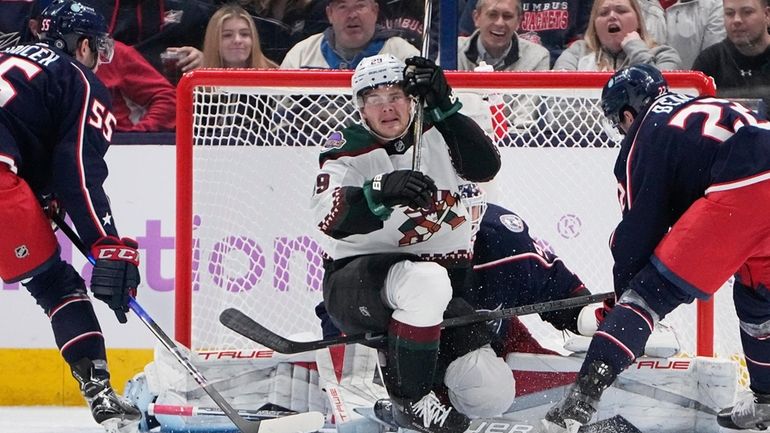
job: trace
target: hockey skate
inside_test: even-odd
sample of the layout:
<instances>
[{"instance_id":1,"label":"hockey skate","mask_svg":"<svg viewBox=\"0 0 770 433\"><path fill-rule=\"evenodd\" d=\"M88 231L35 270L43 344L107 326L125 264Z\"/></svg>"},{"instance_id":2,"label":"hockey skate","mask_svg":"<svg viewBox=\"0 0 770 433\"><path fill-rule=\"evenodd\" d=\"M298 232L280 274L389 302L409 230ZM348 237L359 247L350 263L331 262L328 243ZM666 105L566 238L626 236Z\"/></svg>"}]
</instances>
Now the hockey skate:
<instances>
[{"instance_id":1,"label":"hockey skate","mask_svg":"<svg viewBox=\"0 0 770 433\"><path fill-rule=\"evenodd\" d=\"M131 402L118 396L110 385L108 372L104 369L97 368L91 360L84 358L71 366L72 374L79 384L81 391L91 410L93 418L110 433L126 433L135 431L141 417L141 412Z\"/></svg>"},{"instance_id":2,"label":"hockey skate","mask_svg":"<svg viewBox=\"0 0 770 433\"><path fill-rule=\"evenodd\" d=\"M601 361L594 361L589 367L589 371L587 375L579 377L577 381L570 387L560 403L550 409L545 416L544 425L549 432L570 432L577 431L581 426L589 423L597 409L600 398L603 392L615 380L610 367Z\"/></svg>"},{"instance_id":3,"label":"hockey skate","mask_svg":"<svg viewBox=\"0 0 770 433\"><path fill-rule=\"evenodd\" d=\"M766 394L752 393L736 403L735 406L726 408L720 411L717 416L717 421L719 425L726 428L738 430L749 429L766 430L770 425L770 394Z\"/></svg>"},{"instance_id":4,"label":"hockey skate","mask_svg":"<svg viewBox=\"0 0 770 433\"><path fill-rule=\"evenodd\" d=\"M416 400L380 399L374 404L374 412L376 417L387 424L406 429L429 433L462 433L470 426L469 418L458 412L450 405L444 405L432 391L421 398Z\"/></svg>"}]
</instances>

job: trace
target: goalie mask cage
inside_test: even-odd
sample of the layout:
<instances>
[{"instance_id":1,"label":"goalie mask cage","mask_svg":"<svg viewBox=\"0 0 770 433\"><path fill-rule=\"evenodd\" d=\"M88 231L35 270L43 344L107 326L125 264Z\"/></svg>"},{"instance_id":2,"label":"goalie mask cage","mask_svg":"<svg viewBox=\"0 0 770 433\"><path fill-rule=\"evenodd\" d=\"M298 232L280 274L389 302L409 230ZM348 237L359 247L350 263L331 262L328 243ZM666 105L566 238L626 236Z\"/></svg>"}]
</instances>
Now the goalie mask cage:
<instances>
[{"instance_id":1,"label":"goalie mask cage","mask_svg":"<svg viewBox=\"0 0 770 433\"><path fill-rule=\"evenodd\" d=\"M301 71L197 70L183 77L177 89L177 186L175 331L177 340L197 351L254 351L260 346L233 333L218 322L220 311L235 306L280 335L296 338L320 338L320 323L313 311L321 298L321 248L309 203L318 167L319 146L333 133L359 120L350 95L350 71ZM599 96L610 73L547 72L447 73L448 80L464 105L462 112L474 118L495 140L502 156L502 170L493 182L484 186L490 200L516 212L528 223L541 248L553 250L593 293L612 291L612 260L607 243L620 217L613 169L619 146L602 132ZM682 348L688 354L731 356L741 351L729 286L721 289L713 302L682 306L664 321L672 325L680 336ZM666 74L673 90L693 94L714 94L713 82L699 73L679 72ZM561 340L561 334L531 318L525 318L536 336Z\"/></svg>"}]
</instances>

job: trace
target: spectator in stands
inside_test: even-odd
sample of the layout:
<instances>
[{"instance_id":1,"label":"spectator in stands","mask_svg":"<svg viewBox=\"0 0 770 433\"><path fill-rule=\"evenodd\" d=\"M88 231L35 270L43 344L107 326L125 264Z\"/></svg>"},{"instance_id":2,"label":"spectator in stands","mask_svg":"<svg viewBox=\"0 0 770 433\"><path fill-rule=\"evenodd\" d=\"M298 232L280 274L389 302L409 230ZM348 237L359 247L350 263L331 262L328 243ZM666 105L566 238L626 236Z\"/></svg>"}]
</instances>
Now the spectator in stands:
<instances>
[{"instance_id":1,"label":"spectator in stands","mask_svg":"<svg viewBox=\"0 0 770 433\"><path fill-rule=\"evenodd\" d=\"M548 50L541 45L519 38L516 33L521 15L521 8L519 0L479 0L473 14L476 29L470 37L460 37L458 43L457 70L498 71L514 71L550 70L550 56ZM499 139L505 136L510 127L523 128L533 124L539 116L537 108L538 99L530 96L490 95L466 93L461 96L465 113L480 124L490 127L486 132Z\"/></svg>"},{"instance_id":2,"label":"spectator in stands","mask_svg":"<svg viewBox=\"0 0 770 433\"><path fill-rule=\"evenodd\" d=\"M548 50L542 46L532 42L518 38L516 34L521 15L521 5L519 0L480 0L473 13L473 17L476 29L470 37L460 37L458 44L458 70L474 70L482 60L496 70L519 70L526 71L550 69L550 56Z\"/></svg>"},{"instance_id":3,"label":"spectator in stands","mask_svg":"<svg viewBox=\"0 0 770 433\"><path fill-rule=\"evenodd\" d=\"M331 26L321 33L313 35L294 46L287 54L281 65L282 69L316 68L321 69L354 69L363 58L382 53L391 54L402 60L419 54L419 50L402 38L397 36L397 31L388 30L376 25L379 9L376 0L331 0L325 10Z\"/></svg>"},{"instance_id":4,"label":"spectator in stands","mask_svg":"<svg viewBox=\"0 0 770 433\"><path fill-rule=\"evenodd\" d=\"M261 42L263 53L269 58L279 63L283 60L289 49L298 42L313 34L321 32L329 25L324 12L326 0L239 0L238 4L251 15L255 22ZM232 0L219 0L221 4L232 3Z\"/></svg>"},{"instance_id":5,"label":"spectator in stands","mask_svg":"<svg viewBox=\"0 0 770 433\"><path fill-rule=\"evenodd\" d=\"M521 0L518 33L519 38L544 46L550 52L550 66L552 66L564 49L576 40L582 39L588 25L593 0L571 0L556 2L549 0ZM460 19L460 35L470 35L476 27L473 17L481 0L469 0L466 4Z\"/></svg>"},{"instance_id":6,"label":"spectator in stands","mask_svg":"<svg viewBox=\"0 0 770 433\"><path fill-rule=\"evenodd\" d=\"M117 40L133 47L142 54L149 63L159 71L163 70L160 56L167 48L180 46L197 47L201 46L206 24L215 8L210 0L87 0L86 3L93 7L107 19L110 34Z\"/></svg>"},{"instance_id":7,"label":"spectator in stands","mask_svg":"<svg viewBox=\"0 0 770 433\"><path fill-rule=\"evenodd\" d=\"M717 95L724 97L741 98L763 98L766 110L770 100L770 35L767 30L770 20L770 8L767 0L724 0L724 18L727 37L722 41L704 50L695 60L693 68L713 77L717 87Z\"/></svg>"},{"instance_id":8,"label":"spectator in stands","mask_svg":"<svg viewBox=\"0 0 770 433\"><path fill-rule=\"evenodd\" d=\"M379 14L378 23L387 29L397 30L399 36L405 39L417 48L421 50L425 15L424 10L425 4L423 0L378 0L380 10ZM428 54L428 58L435 60L438 56L439 44L441 4L441 0L431 0L432 6L432 11L430 29L430 38ZM465 4L465 0L457 0L457 10L462 10Z\"/></svg>"},{"instance_id":9,"label":"spectator in stands","mask_svg":"<svg viewBox=\"0 0 770 433\"><path fill-rule=\"evenodd\" d=\"M679 69L681 60L676 50L666 45L658 45L647 31L637 0L596 0L592 8L590 20L584 39L574 43L561 54L553 66L555 70L609 71L636 64L651 64L662 70Z\"/></svg>"},{"instance_id":10,"label":"spectator in stands","mask_svg":"<svg viewBox=\"0 0 770 433\"><path fill-rule=\"evenodd\" d=\"M111 62L100 64L96 71L97 76L109 91L113 105L112 112L117 122L114 130L122 132L154 132L173 131L175 126L175 89L167 80L145 60L138 51L118 41L114 41L114 53ZM39 30L39 14L52 1L42 0L35 3L31 10L28 23L30 33L36 40Z\"/></svg>"},{"instance_id":11,"label":"spectator in stands","mask_svg":"<svg viewBox=\"0 0 770 433\"><path fill-rule=\"evenodd\" d=\"M110 93L113 105L113 113L117 119L116 130L124 132L154 132L173 131L175 126L175 89L166 79L145 60L136 49L115 40L114 55L110 63L100 65L97 71L97 76L105 85Z\"/></svg>"},{"instance_id":12,"label":"spectator in stands","mask_svg":"<svg viewBox=\"0 0 770 433\"><path fill-rule=\"evenodd\" d=\"M721 0L639 0L640 6L648 32L658 43L668 45L676 49L682 61L681 69L690 69L695 59L702 50L720 41L725 37L722 4Z\"/></svg>"},{"instance_id":13,"label":"spectator in stands","mask_svg":"<svg viewBox=\"0 0 770 433\"><path fill-rule=\"evenodd\" d=\"M183 57L179 60L178 67L185 72L201 67L212 68L246 68L265 69L278 68L277 64L262 54L259 36L253 18L241 7L235 4L226 4L218 9L212 16L206 28L202 52L193 47L168 48L170 52L183 52Z\"/></svg>"},{"instance_id":14,"label":"spectator in stands","mask_svg":"<svg viewBox=\"0 0 770 433\"><path fill-rule=\"evenodd\" d=\"M424 20L424 1L416 0L378 0L379 12L378 23L387 29L397 31L399 36L406 40L418 49L422 47L422 40ZM439 16L434 9L434 15Z\"/></svg>"},{"instance_id":15,"label":"spectator in stands","mask_svg":"<svg viewBox=\"0 0 770 433\"><path fill-rule=\"evenodd\" d=\"M202 66L210 68L256 68L260 69L277 68L277 64L263 55L259 37L254 20L242 7L232 4L228 4L219 8L210 19L205 34L203 51Z\"/></svg>"}]
</instances>

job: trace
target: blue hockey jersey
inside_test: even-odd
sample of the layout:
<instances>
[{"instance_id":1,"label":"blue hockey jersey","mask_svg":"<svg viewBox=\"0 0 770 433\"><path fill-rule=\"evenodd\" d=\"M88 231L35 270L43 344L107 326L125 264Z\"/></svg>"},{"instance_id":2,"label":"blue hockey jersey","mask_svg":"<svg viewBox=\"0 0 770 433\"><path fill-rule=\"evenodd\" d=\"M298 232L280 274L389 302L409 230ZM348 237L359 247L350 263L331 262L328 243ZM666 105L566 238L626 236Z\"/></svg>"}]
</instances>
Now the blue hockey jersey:
<instances>
[{"instance_id":1,"label":"blue hockey jersey","mask_svg":"<svg viewBox=\"0 0 770 433\"><path fill-rule=\"evenodd\" d=\"M474 282L469 293L463 296L477 309L496 310L566 298L589 293L582 281L566 267L562 260L530 236L528 226L520 216L504 208L490 203L484 215L474 244L473 271ZM540 316L560 329L574 326L574 321L561 316L570 316L573 312L558 312L554 314L546 313ZM503 326L500 329L503 334L508 327Z\"/></svg>"},{"instance_id":2,"label":"blue hockey jersey","mask_svg":"<svg viewBox=\"0 0 770 433\"><path fill-rule=\"evenodd\" d=\"M758 119L748 108L726 100L714 98L701 98L668 92L657 98L646 112L639 114L624 138L614 170L618 183L618 190L623 216L615 230L610 244L615 262L614 269L615 289L618 294L626 289L631 278L649 263L656 247L674 224L695 201L712 191L741 188L770 178L770 122ZM723 245L728 250L732 245Z\"/></svg>"},{"instance_id":3,"label":"blue hockey jersey","mask_svg":"<svg viewBox=\"0 0 770 433\"><path fill-rule=\"evenodd\" d=\"M85 244L90 247L98 238L107 235L117 235L108 199L102 186L109 172L104 159L116 121L111 112L109 93L93 72L66 53L42 43L12 47L0 52L0 161L9 165L20 177L24 178L36 194L43 197L53 194L70 216Z\"/></svg>"}]
</instances>

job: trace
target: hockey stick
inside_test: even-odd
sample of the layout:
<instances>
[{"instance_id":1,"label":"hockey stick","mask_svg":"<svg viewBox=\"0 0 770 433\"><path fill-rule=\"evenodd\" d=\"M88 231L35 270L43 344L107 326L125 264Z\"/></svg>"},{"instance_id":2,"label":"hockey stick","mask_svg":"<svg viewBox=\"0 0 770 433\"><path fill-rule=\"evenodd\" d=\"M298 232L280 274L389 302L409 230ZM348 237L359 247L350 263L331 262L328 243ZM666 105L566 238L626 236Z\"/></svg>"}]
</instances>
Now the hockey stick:
<instances>
[{"instance_id":1,"label":"hockey stick","mask_svg":"<svg viewBox=\"0 0 770 433\"><path fill-rule=\"evenodd\" d=\"M220 315L220 322L225 326L245 337L261 344L280 353L291 354L316 350L339 344L368 343L376 342L385 338L386 334L382 333L372 333L347 335L326 339L311 341L295 341L287 339L274 333L258 323L236 308L227 308ZM461 326L473 323L503 319L512 317L578 307L614 298L614 292L594 294L527 305L492 311L481 311L458 317L446 319L440 324L442 328Z\"/></svg>"},{"instance_id":2,"label":"hockey stick","mask_svg":"<svg viewBox=\"0 0 770 433\"><path fill-rule=\"evenodd\" d=\"M148 416L163 415L167 415L187 417L204 416L226 416L225 412L218 408L204 407L189 405L178 405L149 403L147 411ZM237 413L244 418L250 420L264 420L288 416L297 414L299 412L286 409L266 409L265 407L270 405L266 405L261 408L256 410L242 409L237 410Z\"/></svg>"},{"instance_id":3,"label":"hockey stick","mask_svg":"<svg viewBox=\"0 0 770 433\"><path fill-rule=\"evenodd\" d=\"M129 307L140 319L163 345L177 360L203 389L214 402L235 425L243 433L282 433L311 432L320 429L324 423L324 416L319 412L310 412L262 421L260 420L251 421L244 419L206 379L203 375L187 357L180 347L165 333L133 297L129 297ZM95 261L81 239L59 214L53 214L52 219L85 257L94 265Z\"/></svg>"},{"instance_id":4,"label":"hockey stick","mask_svg":"<svg viewBox=\"0 0 770 433\"><path fill-rule=\"evenodd\" d=\"M415 109L415 116L413 132L413 151L412 170L419 172L421 160L421 142L423 130L424 110L424 97L418 97ZM421 49L421 56L426 59L429 54L430 36L432 13L432 4L431 0L425 0L424 5L423 38Z\"/></svg>"}]
</instances>

